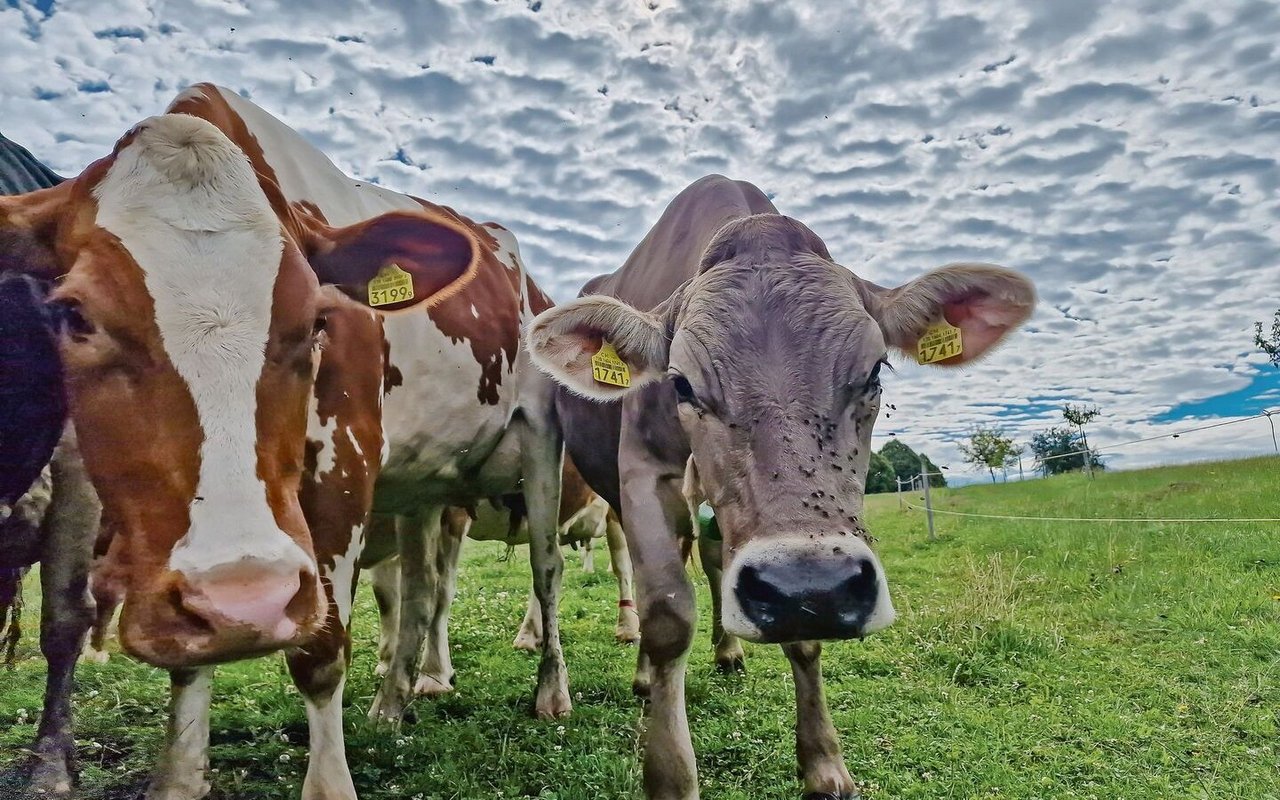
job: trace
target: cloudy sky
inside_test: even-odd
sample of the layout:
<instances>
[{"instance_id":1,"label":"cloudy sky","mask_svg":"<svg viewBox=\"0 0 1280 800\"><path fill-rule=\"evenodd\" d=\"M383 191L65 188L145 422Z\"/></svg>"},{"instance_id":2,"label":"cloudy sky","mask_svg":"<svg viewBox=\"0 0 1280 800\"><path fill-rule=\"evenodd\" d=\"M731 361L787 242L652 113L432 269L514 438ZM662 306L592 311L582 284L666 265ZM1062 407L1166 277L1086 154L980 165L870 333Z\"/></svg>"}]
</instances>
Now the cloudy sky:
<instances>
[{"instance_id":1,"label":"cloudy sky","mask_svg":"<svg viewBox=\"0 0 1280 800\"><path fill-rule=\"evenodd\" d=\"M1043 300L1030 325L996 355L963 373L928 370L900 359L886 391L897 408L877 426L962 471L956 443L973 424L999 423L1021 438L1056 421L1065 400L1101 406L1090 440L1106 445L1280 408L1280 377L1251 346L1252 325L1280 307L1280 52L1280 6L1272 2L1178 2L1174 0L767 2L736 0L309 0L306 4L236 0L5 0L0 9L0 129L65 175L76 174L137 120L158 112L187 84L210 80L245 94L301 132L348 172L512 227L533 273L557 299L571 298L586 278L617 267L676 191L710 171L753 182L823 237L838 261L865 277L891 286L951 260L985 260L1018 268L1035 280ZM1273 451L1266 419L1110 451L1116 467Z\"/></svg>"}]
</instances>

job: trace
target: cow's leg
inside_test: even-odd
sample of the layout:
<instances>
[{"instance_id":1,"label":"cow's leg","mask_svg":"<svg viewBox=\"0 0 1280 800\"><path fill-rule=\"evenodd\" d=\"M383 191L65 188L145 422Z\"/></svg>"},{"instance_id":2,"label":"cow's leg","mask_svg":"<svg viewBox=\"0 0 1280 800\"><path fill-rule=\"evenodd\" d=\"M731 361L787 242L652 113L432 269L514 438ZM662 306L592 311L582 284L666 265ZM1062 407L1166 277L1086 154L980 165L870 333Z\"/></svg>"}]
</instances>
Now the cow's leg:
<instances>
[{"instance_id":1,"label":"cow's leg","mask_svg":"<svg viewBox=\"0 0 1280 800\"><path fill-rule=\"evenodd\" d=\"M35 748L37 759L30 783L34 793L59 796L71 792L74 770L74 744L71 702L75 665L94 614L88 586L94 544L101 508L78 453L72 428L68 427L54 454L51 466L52 490L50 504L43 521L41 563L42 616L40 646L48 664L44 702Z\"/></svg>"},{"instance_id":2,"label":"cow's leg","mask_svg":"<svg viewBox=\"0 0 1280 800\"><path fill-rule=\"evenodd\" d=\"M400 566L400 589L399 620L396 641L388 671L384 676L369 712L370 719L398 723L411 696L413 681L423 640L434 611L435 588L429 573L429 562L433 562L437 538L440 534L442 507L426 507L416 518L398 517L396 521L397 541Z\"/></svg>"},{"instance_id":3,"label":"cow's leg","mask_svg":"<svg viewBox=\"0 0 1280 800\"><path fill-rule=\"evenodd\" d=\"M106 649L106 644L111 634L111 627L121 600L111 586L91 582L91 591L95 611L89 637L81 653L81 660L92 663L104 664L109 661L109 654Z\"/></svg>"},{"instance_id":4,"label":"cow's leg","mask_svg":"<svg viewBox=\"0 0 1280 800\"><path fill-rule=\"evenodd\" d=\"M523 493L528 511L530 559L533 575L533 588L539 603L542 617L542 657L539 665L535 712L539 718L547 719L567 716L572 708L568 685L567 669L563 657L558 629L558 607L563 569L563 559L558 540L562 447L558 433L540 429L530 420L523 430L522 451Z\"/></svg>"},{"instance_id":5,"label":"cow's leg","mask_svg":"<svg viewBox=\"0 0 1280 800\"><path fill-rule=\"evenodd\" d=\"M206 777L208 766L209 716L212 688L213 666L171 671L171 698L165 745L145 796L147 800L196 800L205 796L211 789Z\"/></svg>"},{"instance_id":6,"label":"cow's leg","mask_svg":"<svg viewBox=\"0 0 1280 800\"><path fill-rule=\"evenodd\" d=\"M629 549L634 554L639 593L640 653L648 661L651 678L646 709L646 730L643 772L646 795L650 800L694 800L698 797L697 772L685 705L684 686L687 654L692 642L696 612L693 589L684 568L678 538L688 533L691 521L681 490L680 476L654 474L654 466L642 463L623 473L623 516Z\"/></svg>"},{"instance_id":7,"label":"cow's leg","mask_svg":"<svg viewBox=\"0 0 1280 800\"><path fill-rule=\"evenodd\" d=\"M455 673L452 666L448 635L448 625L451 607L456 591L459 559L462 543L470 526L470 516L463 509L451 508L444 512L434 552L428 551L428 558L435 559L430 570L435 596L430 620L420 660L420 669L414 688L414 694L435 696L453 692L455 683Z\"/></svg>"},{"instance_id":8,"label":"cow's leg","mask_svg":"<svg viewBox=\"0 0 1280 800\"><path fill-rule=\"evenodd\" d=\"M528 597L526 613L513 643L514 648L530 652L536 652L541 648L543 632L541 608L535 590L531 587Z\"/></svg>"},{"instance_id":9,"label":"cow's leg","mask_svg":"<svg viewBox=\"0 0 1280 800\"><path fill-rule=\"evenodd\" d=\"M350 581L330 582L333 598L325 624L320 634L303 648L289 652L287 660L291 675L305 702L309 728L309 760L302 791L302 800L356 800L356 793L346 759L342 712L345 677L350 660L351 644L349 629L351 601L356 577L353 570Z\"/></svg>"},{"instance_id":10,"label":"cow's leg","mask_svg":"<svg viewBox=\"0 0 1280 800\"><path fill-rule=\"evenodd\" d=\"M618 614L615 636L619 643L633 643L639 640L639 618L636 608L633 569L623 530L612 508L606 517L606 540L609 548L612 570L618 582L619 595L618 606Z\"/></svg>"},{"instance_id":11,"label":"cow's leg","mask_svg":"<svg viewBox=\"0 0 1280 800\"><path fill-rule=\"evenodd\" d=\"M581 556L582 568L584 573L594 573L595 569L593 539L590 538L581 544L581 548L582 552Z\"/></svg>"},{"instance_id":12,"label":"cow's leg","mask_svg":"<svg viewBox=\"0 0 1280 800\"><path fill-rule=\"evenodd\" d=\"M722 541L709 541L703 537L698 537L697 544L700 561L709 582L713 610L712 631L712 638L715 654L716 670L725 674L745 672L745 656L743 648L738 638L723 629L721 618L722 550Z\"/></svg>"},{"instance_id":13,"label":"cow's leg","mask_svg":"<svg viewBox=\"0 0 1280 800\"><path fill-rule=\"evenodd\" d=\"M378 663L374 673L379 676L385 676L389 670L395 649L399 624L400 602L400 566L398 558L392 557L386 559L369 569L374 596L379 615L380 628L379 632Z\"/></svg>"},{"instance_id":14,"label":"cow's leg","mask_svg":"<svg viewBox=\"0 0 1280 800\"><path fill-rule=\"evenodd\" d=\"M797 714L796 733L797 756L807 798L848 800L859 797L853 780L845 765L838 737L829 713L823 687L820 663L821 646L820 642L801 642L783 645L783 649L790 661L795 682Z\"/></svg>"}]
</instances>

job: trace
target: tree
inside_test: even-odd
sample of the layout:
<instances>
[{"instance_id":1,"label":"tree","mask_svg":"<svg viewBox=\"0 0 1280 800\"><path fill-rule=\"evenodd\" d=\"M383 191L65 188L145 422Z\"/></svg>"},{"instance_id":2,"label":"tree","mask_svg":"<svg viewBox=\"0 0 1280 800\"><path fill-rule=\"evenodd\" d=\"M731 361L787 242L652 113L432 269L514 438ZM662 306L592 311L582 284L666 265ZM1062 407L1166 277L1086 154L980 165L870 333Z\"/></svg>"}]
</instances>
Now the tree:
<instances>
[{"instance_id":1,"label":"tree","mask_svg":"<svg viewBox=\"0 0 1280 800\"><path fill-rule=\"evenodd\" d=\"M1066 426L1055 426L1033 435L1028 447L1039 462L1039 470L1046 476L1064 473L1083 469L1085 465L1085 453L1080 435ZM1100 470L1105 468L1096 451L1090 450L1088 454L1091 468Z\"/></svg>"},{"instance_id":2,"label":"tree","mask_svg":"<svg viewBox=\"0 0 1280 800\"><path fill-rule=\"evenodd\" d=\"M1089 407L1083 404L1064 404L1062 413L1065 420L1070 424L1076 426L1079 433L1083 449L1089 450L1087 437L1084 431L1084 426L1098 416L1101 412L1098 406ZM1092 464L1085 460L1084 465L1086 473L1090 472Z\"/></svg>"},{"instance_id":3,"label":"tree","mask_svg":"<svg viewBox=\"0 0 1280 800\"><path fill-rule=\"evenodd\" d=\"M909 481L920 474L921 468L921 459L923 456L926 471L930 474L930 487L946 487L946 481L939 468L925 454L918 454L903 442L895 438L885 444L879 452L891 465L896 478L904 482Z\"/></svg>"},{"instance_id":4,"label":"tree","mask_svg":"<svg viewBox=\"0 0 1280 800\"><path fill-rule=\"evenodd\" d=\"M991 476L992 482L995 483L995 469L1010 466L1017 463L1017 457L1022 448L1016 445L1011 437L1005 435L1003 429L996 427L977 426L971 430L969 442L958 445L966 462L973 465L975 469L987 468Z\"/></svg>"},{"instance_id":5,"label":"tree","mask_svg":"<svg viewBox=\"0 0 1280 800\"><path fill-rule=\"evenodd\" d=\"M886 458L880 454L872 452L870 460L865 488L865 493L870 494L894 491L896 489L894 468Z\"/></svg>"},{"instance_id":6,"label":"tree","mask_svg":"<svg viewBox=\"0 0 1280 800\"><path fill-rule=\"evenodd\" d=\"M1268 357L1273 366L1280 369L1280 310L1276 311L1269 336L1264 336L1263 322L1255 322L1255 343Z\"/></svg>"}]
</instances>

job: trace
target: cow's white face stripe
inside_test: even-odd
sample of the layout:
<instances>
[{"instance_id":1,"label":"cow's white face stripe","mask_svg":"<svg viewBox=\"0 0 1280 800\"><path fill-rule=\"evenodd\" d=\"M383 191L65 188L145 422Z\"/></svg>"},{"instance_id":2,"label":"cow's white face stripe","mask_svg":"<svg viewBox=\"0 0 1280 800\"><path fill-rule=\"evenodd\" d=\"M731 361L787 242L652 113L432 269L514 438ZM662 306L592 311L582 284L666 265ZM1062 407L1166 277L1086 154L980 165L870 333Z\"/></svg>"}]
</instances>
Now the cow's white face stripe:
<instances>
[{"instance_id":1,"label":"cow's white face stripe","mask_svg":"<svg viewBox=\"0 0 1280 800\"><path fill-rule=\"evenodd\" d=\"M257 471L256 386L262 371L272 313L272 295L281 261L283 242L280 225L245 155L209 122L186 115L167 115L146 120L95 189L99 225L115 235L140 267L155 307L155 318L165 352L191 392L203 432L196 497L190 509L191 527L171 554L170 567L184 572L252 558L270 561L309 559L277 526Z\"/></svg>"}]
</instances>

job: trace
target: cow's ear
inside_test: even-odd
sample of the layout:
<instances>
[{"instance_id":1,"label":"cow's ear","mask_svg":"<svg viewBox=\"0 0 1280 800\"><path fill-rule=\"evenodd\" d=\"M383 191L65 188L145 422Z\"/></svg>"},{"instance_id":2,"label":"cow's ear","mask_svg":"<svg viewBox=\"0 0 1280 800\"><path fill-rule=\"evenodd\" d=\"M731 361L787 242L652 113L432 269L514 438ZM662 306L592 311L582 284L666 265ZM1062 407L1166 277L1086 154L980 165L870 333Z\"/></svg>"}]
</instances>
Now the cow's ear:
<instances>
[{"instance_id":1,"label":"cow's ear","mask_svg":"<svg viewBox=\"0 0 1280 800\"><path fill-rule=\"evenodd\" d=\"M526 339L532 362L559 383L579 394L595 400L614 400L664 377L667 366L669 343L664 326L658 318L608 296L587 296L548 310L534 318L528 328Z\"/></svg>"},{"instance_id":2,"label":"cow's ear","mask_svg":"<svg viewBox=\"0 0 1280 800\"><path fill-rule=\"evenodd\" d=\"M926 355L924 360L943 366L955 366L971 362L989 351L1009 333L1028 319L1036 303L1035 289L1029 280L1012 270L985 264L955 264L940 268L893 290L876 290L880 302L877 316L888 343L912 356L918 356L921 337L944 321L960 331L959 354L946 357L936 351Z\"/></svg>"},{"instance_id":3,"label":"cow's ear","mask_svg":"<svg viewBox=\"0 0 1280 800\"><path fill-rule=\"evenodd\" d=\"M47 279L57 278L66 272L56 257L54 244L58 225L68 204L73 184L68 181L53 187L13 196L0 196L0 271L13 271Z\"/></svg>"},{"instance_id":4,"label":"cow's ear","mask_svg":"<svg viewBox=\"0 0 1280 800\"><path fill-rule=\"evenodd\" d=\"M464 288L478 269L479 245L473 236L459 225L410 212L391 212L342 228L311 226L306 245L308 260L322 283L334 285L350 297L379 311L397 311L426 303L434 305Z\"/></svg>"}]
</instances>

